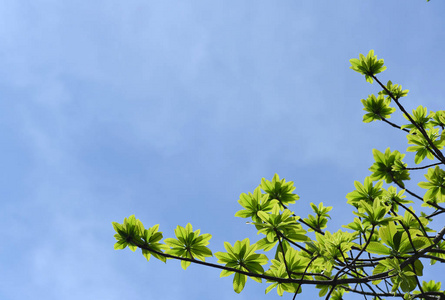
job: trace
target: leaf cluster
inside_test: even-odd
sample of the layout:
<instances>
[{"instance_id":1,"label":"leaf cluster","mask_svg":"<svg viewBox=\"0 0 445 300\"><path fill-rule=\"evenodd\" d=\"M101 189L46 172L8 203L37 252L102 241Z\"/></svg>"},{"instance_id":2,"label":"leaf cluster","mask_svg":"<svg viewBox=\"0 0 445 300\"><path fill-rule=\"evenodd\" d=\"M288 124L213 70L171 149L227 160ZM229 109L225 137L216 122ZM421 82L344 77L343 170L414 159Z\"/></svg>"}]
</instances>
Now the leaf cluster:
<instances>
[{"instance_id":1,"label":"leaf cluster","mask_svg":"<svg viewBox=\"0 0 445 300\"><path fill-rule=\"evenodd\" d=\"M241 193L238 202L242 207L234 216L246 219L261 237L254 243L248 238L232 243L224 242L224 250L213 254L208 245L212 236L193 229L191 224L175 227L175 238L163 238L158 225L145 229L141 221L132 216L125 218L122 224L113 222L116 241L114 248L118 250L128 247L134 252L139 247L147 261L152 256L164 262L172 259L181 261L182 268L186 269L193 263L222 270L220 277L233 276L232 286L235 292L240 293L244 288L248 278L260 283L267 280L266 294L275 289L280 297L289 292L295 298L302 290L304 285L312 285L319 290L319 296L328 299L341 300L347 292L382 299L386 297L396 297L404 299L444 299L445 295L440 282L420 280L428 263L432 265L445 263L445 225L432 226L434 220L445 211L445 172L443 168L445 160L442 150L445 145L445 111L428 112L427 108L420 105L409 114L399 100L408 95L408 90L403 90L401 85L389 81L384 86L376 75L387 69L382 58L378 60L372 49L366 56L360 54L358 59L351 59L351 69L365 76L367 82L377 82L382 89L377 96L372 95L361 101L366 112L362 122L381 121L406 134L409 145L405 152L414 152L414 162L417 166L426 158L437 162L420 167L410 167L403 160L407 154L388 148L383 152L373 149L374 162L368 170L372 173L362 181L354 181L354 189L345 196L352 209L352 222L345 214L343 230L328 231L329 214L333 207L310 203L313 212L305 218L298 217L291 208L300 198L295 192L294 182L286 180L275 174L271 180L263 178L253 192ZM426 181L417 183L425 191L423 195L417 195L410 187L411 173L426 170ZM398 110L410 123L398 125L387 120ZM418 202L425 211L416 212L413 206L414 200ZM217 260L216 264L205 260L214 256Z\"/></svg>"}]
</instances>

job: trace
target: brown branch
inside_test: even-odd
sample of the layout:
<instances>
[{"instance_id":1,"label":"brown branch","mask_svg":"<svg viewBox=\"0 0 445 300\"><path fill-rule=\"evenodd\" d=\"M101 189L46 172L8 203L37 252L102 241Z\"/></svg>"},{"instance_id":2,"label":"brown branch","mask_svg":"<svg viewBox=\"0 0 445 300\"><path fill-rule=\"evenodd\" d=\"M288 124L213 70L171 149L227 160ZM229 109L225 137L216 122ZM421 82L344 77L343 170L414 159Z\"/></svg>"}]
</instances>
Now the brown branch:
<instances>
[{"instance_id":1,"label":"brown branch","mask_svg":"<svg viewBox=\"0 0 445 300\"><path fill-rule=\"evenodd\" d=\"M421 133L432 149L431 153L440 161L445 164L445 159L444 155L440 152L428 136L428 135L425 130L414 121L411 116L400 103L396 97L387 89L385 85L384 85L379 81L375 75L371 75L378 83L388 94L394 101L402 112L406 115L409 120Z\"/></svg>"},{"instance_id":2,"label":"brown branch","mask_svg":"<svg viewBox=\"0 0 445 300\"><path fill-rule=\"evenodd\" d=\"M445 263L445 259L443 258L438 257L431 255L422 255L422 258L426 258L439 261L439 262L444 263Z\"/></svg>"},{"instance_id":3,"label":"brown branch","mask_svg":"<svg viewBox=\"0 0 445 300\"><path fill-rule=\"evenodd\" d=\"M396 200L394 200L396 203L410 213L416 220L419 224L422 231L425 235L426 237L427 235L427 234L426 230L423 225L419 218L412 210L405 206L401 203ZM402 226L404 227L403 224ZM402 223L401 221L400 223Z\"/></svg>"},{"instance_id":4,"label":"brown branch","mask_svg":"<svg viewBox=\"0 0 445 300\"><path fill-rule=\"evenodd\" d=\"M349 265L354 265L357 260L366 249L366 248L369 244L371 240L371 238L374 232L375 226L376 225L373 225L371 231L370 236L366 242L366 243L364 246L353 260ZM335 279L341 276L341 274L344 270L344 269L348 267L348 265L345 259L345 264L346 262L347 266L343 267L339 272L338 271L334 278Z\"/></svg>"},{"instance_id":5,"label":"brown branch","mask_svg":"<svg viewBox=\"0 0 445 300\"><path fill-rule=\"evenodd\" d=\"M405 294L399 293L389 293L391 292L385 293L364 292L349 288L345 287L341 287L344 289L351 292L363 295L375 296L380 297L401 297L403 298ZM427 299L438 300L437 296L443 296L443 293L439 292L426 292L422 294L412 294L413 298L419 298L423 297Z\"/></svg>"},{"instance_id":6,"label":"brown branch","mask_svg":"<svg viewBox=\"0 0 445 300\"><path fill-rule=\"evenodd\" d=\"M439 215L443 213L445 213L445 210L436 210L435 212L425 217L428 219L432 218L433 217Z\"/></svg>"},{"instance_id":7,"label":"brown branch","mask_svg":"<svg viewBox=\"0 0 445 300\"><path fill-rule=\"evenodd\" d=\"M280 235L279 235L277 230L275 229L274 229L277 236L278 241L280 246L283 257L284 265L285 263L285 268L289 278L289 279L293 278L291 276L291 273L289 269L286 261L284 249L280 238Z\"/></svg>"},{"instance_id":8,"label":"brown branch","mask_svg":"<svg viewBox=\"0 0 445 300\"><path fill-rule=\"evenodd\" d=\"M184 261L188 261L193 263L228 271L238 273L252 277L260 278L268 280L273 282L284 283L298 283L310 285L318 285L316 284L330 286L359 283L366 283L370 281L378 280L395 276L396 275L389 275L390 270L386 272L373 275L365 277L357 278L349 278L333 280L308 280L303 278L301 279L294 279L275 277L267 275L243 271L235 268L220 265L203 261L192 259L171 255L166 253L157 251L149 247L142 242L135 240L130 241L139 248L146 250L150 252L167 258L180 260ZM413 256L408 259L404 262L408 262L414 261L414 257L417 259L417 255L421 252L418 252L416 256ZM445 234L445 227L444 232ZM427 251L422 252L423 253Z\"/></svg>"},{"instance_id":9,"label":"brown branch","mask_svg":"<svg viewBox=\"0 0 445 300\"><path fill-rule=\"evenodd\" d=\"M314 256L309 262L305 269L303 273L302 278L304 278L307 273L306 273L308 269L312 263L316 258L317 260L318 256ZM299 290L301 286L301 283L300 283L297 288L292 300L295 300L296 296L297 295ZM324 273L323 276L325 276ZM330 279L327 275L326 277L328 277Z\"/></svg>"},{"instance_id":10,"label":"brown branch","mask_svg":"<svg viewBox=\"0 0 445 300\"><path fill-rule=\"evenodd\" d=\"M438 210L443 211L445 211L445 208L443 208L437 204L432 202L424 201L424 199L408 189L403 186L398 182L394 180L393 181L399 188L404 189L407 193L421 201L427 204L432 206Z\"/></svg>"},{"instance_id":11,"label":"brown branch","mask_svg":"<svg viewBox=\"0 0 445 300\"><path fill-rule=\"evenodd\" d=\"M429 168L433 166L435 166L440 165L445 163L440 162L438 163L437 163L421 167L407 168L404 169L409 170L417 170Z\"/></svg>"},{"instance_id":12,"label":"brown branch","mask_svg":"<svg viewBox=\"0 0 445 300\"><path fill-rule=\"evenodd\" d=\"M404 128L402 129L401 126L398 125L389 121L385 118L379 114L378 114L382 121L383 121L396 128L404 131L409 133L410 131L408 129Z\"/></svg>"}]
</instances>

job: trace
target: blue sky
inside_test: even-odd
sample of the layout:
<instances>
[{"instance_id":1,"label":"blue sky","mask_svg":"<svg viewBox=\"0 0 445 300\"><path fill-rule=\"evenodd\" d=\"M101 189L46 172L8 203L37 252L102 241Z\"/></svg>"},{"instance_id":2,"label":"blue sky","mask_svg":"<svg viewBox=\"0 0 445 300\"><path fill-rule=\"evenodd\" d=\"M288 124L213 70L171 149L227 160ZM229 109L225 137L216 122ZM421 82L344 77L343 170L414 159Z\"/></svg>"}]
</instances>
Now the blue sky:
<instances>
[{"instance_id":1,"label":"blue sky","mask_svg":"<svg viewBox=\"0 0 445 300\"><path fill-rule=\"evenodd\" d=\"M275 292L264 295L265 286L249 280L240 296L233 292L230 278L219 278L220 271L194 265L184 272L177 261L169 261L166 265L153 259L148 264L140 253L113 250L114 238L111 223L134 214L148 227L159 223L165 237L172 237L174 228L189 223L214 237L209 245L213 252L222 251L224 241L234 242L249 236L254 242L258 239L255 230L233 214L240 209L237 201L240 194L254 190L263 177L271 179L274 173L294 182L301 199L292 209L299 215L307 217L310 202L334 206L328 230L335 231L354 218L344 196L353 189L354 180L363 181L372 162L372 148L406 150L405 135L382 124L363 124L361 99L380 90L350 69L348 60L372 49L384 60L388 68L379 78L401 84L411 92L404 102L409 110L421 104L432 110L443 109L443 81L445 26L443 1L313 1L100 1L3 0L0 4L0 132L3 170L0 182L1 192L0 298L5 300L28 299L279 299ZM444 267L436 267L424 277L437 279ZM303 295L314 297L314 290L307 287ZM393 119L403 124L403 118Z\"/></svg>"}]
</instances>

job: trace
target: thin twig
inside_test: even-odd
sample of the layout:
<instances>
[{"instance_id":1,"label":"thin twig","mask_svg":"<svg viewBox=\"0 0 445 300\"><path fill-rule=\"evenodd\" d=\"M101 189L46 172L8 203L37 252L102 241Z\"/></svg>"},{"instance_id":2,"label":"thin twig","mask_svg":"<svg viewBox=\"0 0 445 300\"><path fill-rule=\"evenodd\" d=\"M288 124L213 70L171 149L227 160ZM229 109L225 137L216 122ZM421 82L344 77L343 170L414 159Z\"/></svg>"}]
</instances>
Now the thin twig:
<instances>
[{"instance_id":1,"label":"thin twig","mask_svg":"<svg viewBox=\"0 0 445 300\"><path fill-rule=\"evenodd\" d=\"M407 168L404 169L408 170L417 170L429 168L434 166L443 164L445 163L440 162L438 163L437 163L421 167Z\"/></svg>"},{"instance_id":2,"label":"thin twig","mask_svg":"<svg viewBox=\"0 0 445 300\"><path fill-rule=\"evenodd\" d=\"M286 261L284 249L279 235L277 230L275 228L275 234L276 232L277 237L281 250L283 258L284 263L285 265L286 271L290 280L292 277L291 278L291 273L288 266Z\"/></svg>"},{"instance_id":3,"label":"thin twig","mask_svg":"<svg viewBox=\"0 0 445 300\"><path fill-rule=\"evenodd\" d=\"M398 125L389 121L385 118L379 114L379 116L381 119L383 121L387 123L393 127L397 128L398 129L402 130L409 133L410 132L409 130L405 128L400 128L402 127Z\"/></svg>"},{"instance_id":4,"label":"thin twig","mask_svg":"<svg viewBox=\"0 0 445 300\"><path fill-rule=\"evenodd\" d=\"M437 159L443 163L445 163L445 159L444 155L440 152L431 140L425 130L414 121L411 116L400 103L396 97L386 88L386 86L381 83L375 75L372 75L372 78L375 79L378 83L388 94L394 101L402 112L404 113L409 120L421 133L430 146L433 150L431 152Z\"/></svg>"}]
</instances>

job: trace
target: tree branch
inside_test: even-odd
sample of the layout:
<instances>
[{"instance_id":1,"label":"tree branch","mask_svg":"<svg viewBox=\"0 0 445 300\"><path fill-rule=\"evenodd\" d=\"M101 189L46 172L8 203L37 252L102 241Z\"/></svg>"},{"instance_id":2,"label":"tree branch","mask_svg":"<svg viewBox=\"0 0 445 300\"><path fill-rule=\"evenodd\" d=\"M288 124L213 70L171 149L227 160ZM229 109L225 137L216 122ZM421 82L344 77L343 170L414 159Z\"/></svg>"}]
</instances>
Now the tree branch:
<instances>
[{"instance_id":1,"label":"tree branch","mask_svg":"<svg viewBox=\"0 0 445 300\"><path fill-rule=\"evenodd\" d=\"M398 125L389 121L386 118L382 117L379 113L379 118L380 116L381 120L396 128L404 131L409 133L410 131L408 129L404 128L402 129L401 126Z\"/></svg>"},{"instance_id":2,"label":"tree branch","mask_svg":"<svg viewBox=\"0 0 445 300\"><path fill-rule=\"evenodd\" d=\"M421 167L409 168L404 168L407 170L417 170L424 169L439 165L444 164L445 163L440 162L438 163L437 163Z\"/></svg>"},{"instance_id":3,"label":"tree branch","mask_svg":"<svg viewBox=\"0 0 445 300\"><path fill-rule=\"evenodd\" d=\"M438 160L445 164L445 158L443 154L441 153L430 139L427 134L425 130L414 121L411 116L400 103L397 98L395 98L393 94L379 81L375 75L372 75L372 79L373 77L378 83L388 94L394 101L402 112L406 115L409 120L421 133L432 149L431 153L438 158Z\"/></svg>"}]
</instances>

